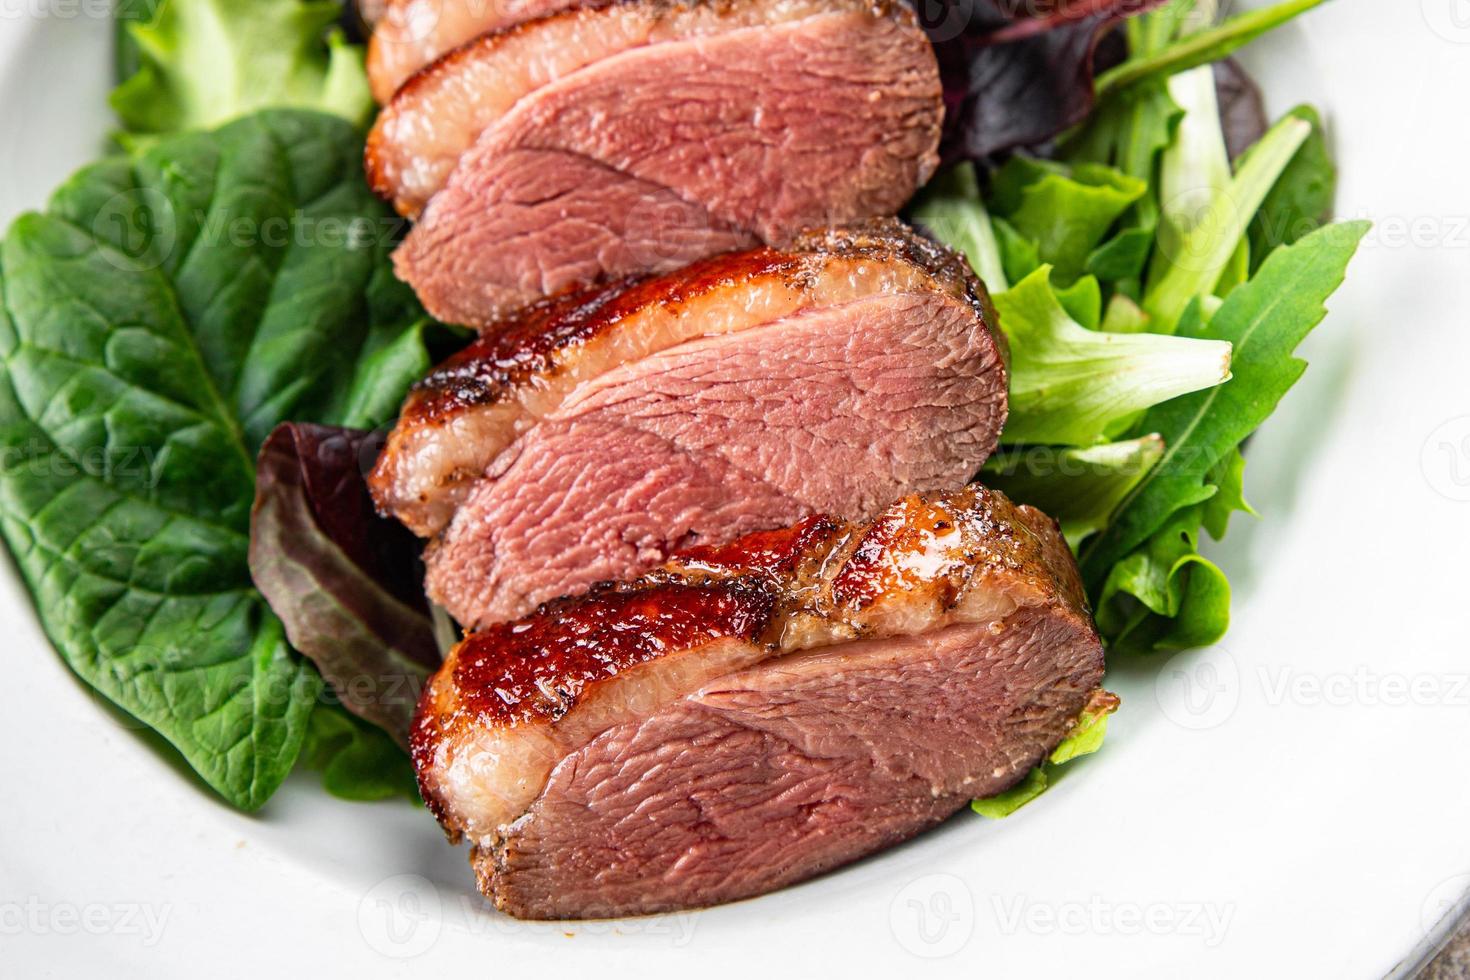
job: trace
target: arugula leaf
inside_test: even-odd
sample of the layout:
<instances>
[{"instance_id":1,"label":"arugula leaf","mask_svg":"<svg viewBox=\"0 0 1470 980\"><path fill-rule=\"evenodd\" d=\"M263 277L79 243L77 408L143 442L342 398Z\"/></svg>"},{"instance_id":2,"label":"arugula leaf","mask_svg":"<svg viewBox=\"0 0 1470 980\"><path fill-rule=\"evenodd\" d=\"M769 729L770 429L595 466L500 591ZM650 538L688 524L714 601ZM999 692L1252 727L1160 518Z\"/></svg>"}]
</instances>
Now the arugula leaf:
<instances>
[{"instance_id":1,"label":"arugula leaf","mask_svg":"<svg viewBox=\"0 0 1470 980\"><path fill-rule=\"evenodd\" d=\"M119 40L120 66L136 64L138 69L111 94L110 103L130 134L161 134L214 127L265 107L300 107L332 113L364 126L373 110L361 48L348 44L336 24L342 13L340 4L329 0L132 0L117 9L125 40Z\"/></svg>"},{"instance_id":2,"label":"arugula leaf","mask_svg":"<svg viewBox=\"0 0 1470 980\"><path fill-rule=\"evenodd\" d=\"M1236 512L1244 512L1253 516L1259 516L1244 497L1244 477L1245 459L1241 449L1237 447L1226 454L1225 458L1212 469L1209 479L1217 491L1205 501L1201 523L1215 541L1222 540L1227 532L1230 518Z\"/></svg>"},{"instance_id":3,"label":"arugula leaf","mask_svg":"<svg viewBox=\"0 0 1470 980\"><path fill-rule=\"evenodd\" d=\"M1010 418L1001 438L1008 444L1025 443L1072 445L1087 445L1104 438L1114 423L1184 393L1219 384L1230 375L1230 344L1218 341L1144 334L1107 333L1085 329L1067 314L1050 285L1050 267L1043 266L1010 290L993 298L1010 345L1012 361Z\"/></svg>"},{"instance_id":4,"label":"arugula leaf","mask_svg":"<svg viewBox=\"0 0 1470 980\"><path fill-rule=\"evenodd\" d=\"M1252 273L1274 248L1293 243L1322 225L1330 217L1336 190L1336 169L1329 155L1320 116L1311 106L1299 106L1287 114L1312 126L1311 132L1264 200L1250 226L1249 238Z\"/></svg>"},{"instance_id":5,"label":"arugula leaf","mask_svg":"<svg viewBox=\"0 0 1470 980\"><path fill-rule=\"evenodd\" d=\"M1214 27L1190 35L1163 48L1131 58L1097 78L1096 92L1099 103L1129 86L1147 80L1172 75L1222 59L1256 38L1321 4L1324 0L1286 0L1273 6L1240 14Z\"/></svg>"},{"instance_id":6,"label":"arugula leaf","mask_svg":"<svg viewBox=\"0 0 1470 980\"><path fill-rule=\"evenodd\" d=\"M288 649L282 625L252 585L246 560L256 451L267 433L286 417L378 425L428 359L421 345L421 312L407 289L393 278L388 258L397 224L360 181L361 139L337 117L289 110L260 113L212 133L167 137L139 156L113 158L83 169L56 193L47 211L17 218L0 247L0 522L49 636L75 672L115 703L161 733L220 795L244 809L260 807L295 762L322 682L314 669Z\"/></svg>"},{"instance_id":7,"label":"arugula leaf","mask_svg":"<svg viewBox=\"0 0 1470 980\"><path fill-rule=\"evenodd\" d=\"M1262 423L1306 368L1292 352L1325 315L1325 302L1343 281L1347 266L1369 226L1363 221L1321 228L1294 245L1272 252L1253 279L1232 291L1208 325L1196 332L1234 344L1233 379L1222 385L1175 399L1148 410L1139 426L1141 431L1161 433L1167 446L1163 460L1128 494L1108 528L1084 544L1079 561L1085 579L1093 590L1099 589L1115 564L1159 530L1179 508L1196 503L1210 471Z\"/></svg>"}]
</instances>

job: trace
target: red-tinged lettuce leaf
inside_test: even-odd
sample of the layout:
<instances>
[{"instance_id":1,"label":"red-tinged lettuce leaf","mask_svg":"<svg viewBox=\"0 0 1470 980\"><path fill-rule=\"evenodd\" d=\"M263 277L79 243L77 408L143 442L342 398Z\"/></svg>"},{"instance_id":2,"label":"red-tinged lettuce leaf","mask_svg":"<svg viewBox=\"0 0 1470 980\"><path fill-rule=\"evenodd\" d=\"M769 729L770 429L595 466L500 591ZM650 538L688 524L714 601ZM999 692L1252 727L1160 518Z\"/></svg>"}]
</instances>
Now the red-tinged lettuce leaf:
<instances>
[{"instance_id":1,"label":"red-tinged lettuce leaf","mask_svg":"<svg viewBox=\"0 0 1470 980\"><path fill-rule=\"evenodd\" d=\"M1238 159L1267 132L1269 123L1259 88L1234 58L1214 63L1213 68L1222 127L1231 161Z\"/></svg>"},{"instance_id":2,"label":"red-tinged lettuce leaf","mask_svg":"<svg viewBox=\"0 0 1470 980\"><path fill-rule=\"evenodd\" d=\"M919 17L935 46L945 93L946 112L944 158L980 160L1011 148L1040 144L1081 121L1093 106L1094 61L1099 43L1111 27L1124 18L1159 6L1164 0L986 0L932 0L916 4Z\"/></svg>"},{"instance_id":3,"label":"red-tinged lettuce leaf","mask_svg":"<svg viewBox=\"0 0 1470 980\"><path fill-rule=\"evenodd\" d=\"M258 460L256 497L252 513L249 560L253 580L283 623L292 646L312 660L347 710L380 726L404 745L422 683L440 660L421 584L417 542L401 525L376 515L362 475L381 447L381 436L366 431L288 422L276 428L265 442Z\"/></svg>"}]
</instances>

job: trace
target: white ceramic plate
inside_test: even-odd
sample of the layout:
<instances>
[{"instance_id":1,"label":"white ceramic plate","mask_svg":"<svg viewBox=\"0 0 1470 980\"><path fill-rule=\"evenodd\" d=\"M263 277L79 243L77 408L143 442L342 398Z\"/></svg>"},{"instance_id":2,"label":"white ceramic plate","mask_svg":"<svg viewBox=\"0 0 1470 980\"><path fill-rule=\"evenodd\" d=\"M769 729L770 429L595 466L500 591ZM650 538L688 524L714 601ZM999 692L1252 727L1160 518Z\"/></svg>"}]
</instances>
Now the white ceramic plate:
<instances>
[{"instance_id":1,"label":"white ceramic plate","mask_svg":"<svg viewBox=\"0 0 1470 980\"><path fill-rule=\"evenodd\" d=\"M1341 214L1379 223L1308 350L1313 367L1251 447L1249 488L1262 520L1239 519L1217 556L1236 586L1236 621L1224 645L1109 678L1125 701L1104 749L1015 819L991 824L967 813L916 841L796 889L703 913L612 924L522 925L485 910L461 854L445 846L432 819L407 805L352 805L328 799L310 779L294 779L256 818L221 806L77 683L47 645L16 576L0 572L0 618L7 675L0 687L0 972L8 976L192 977L206 975L504 974L540 969L707 975L962 976L1379 976L1408 969L1470 887L1470 784L1463 759L1470 718L1470 184L1466 94L1470 92L1470 9L1465 0L1339 0L1247 52L1274 111L1306 97L1326 104L1342 169ZM92 3L5 4L0 35L0 219L41 204L51 188L103 146L110 51L107 23L84 15ZM47 8L47 16L10 16L26 6Z\"/></svg>"}]
</instances>

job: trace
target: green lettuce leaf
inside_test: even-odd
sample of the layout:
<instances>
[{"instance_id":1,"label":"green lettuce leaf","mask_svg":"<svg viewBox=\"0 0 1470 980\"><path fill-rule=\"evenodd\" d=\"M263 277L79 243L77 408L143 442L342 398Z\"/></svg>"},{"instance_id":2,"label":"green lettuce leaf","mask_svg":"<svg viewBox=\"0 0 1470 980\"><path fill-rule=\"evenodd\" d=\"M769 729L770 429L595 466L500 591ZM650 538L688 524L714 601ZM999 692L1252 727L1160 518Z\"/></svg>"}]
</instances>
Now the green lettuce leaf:
<instances>
[{"instance_id":1,"label":"green lettuce leaf","mask_svg":"<svg viewBox=\"0 0 1470 980\"><path fill-rule=\"evenodd\" d=\"M1199 554L1199 532L1206 504L1180 509L1145 545L1112 567L1097 604L1097 619L1100 631L1108 638L1111 653L1143 653L1203 646L1217 642L1229 628L1230 588L1222 570Z\"/></svg>"},{"instance_id":2,"label":"green lettuce leaf","mask_svg":"<svg viewBox=\"0 0 1470 980\"><path fill-rule=\"evenodd\" d=\"M1163 81L1153 81L1135 87L1102 105L1080 129L1069 137L1063 148L1065 158L1073 162L1090 162L1106 164L1146 184L1147 191L1124 217L1123 228L1138 231L1133 247L1137 249L1140 238L1152 245L1151 236L1158 220L1160 202L1156 183L1157 165L1160 154L1172 143L1182 111L1173 101ZM1145 20L1161 14L1152 14L1140 19Z\"/></svg>"},{"instance_id":3,"label":"green lettuce leaf","mask_svg":"<svg viewBox=\"0 0 1470 980\"><path fill-rule=\"evenodd\" d=\"M1021 282L1042 266L1036 243L1026 239L1012 226L1002 218L992 216L992 224L1005 277L1010 282Z\"/></svg>"},{"instance_id":4,"label":"green lettuce leaf","mask_svg":"<svg viewBox=\"0 0 1470 980\"><path fill-rule=\"evenodd\" d=\"M1159 330L1172 332L1189 303L1200 297L1214 293L1232 265L1241 266L1239 250L1259 206L1312 130L1309 124L1290 115L1276 124L1243 159L1239 168L1226 184L1214 191L1205 184L1196 184L1210 194L1208 202L1198 209L1190 225L1168 236L1161 232L1143 303Z\"/></svg>"},{"instance_id":5,"label":"green lettuce leaf","mask_svg":"<svg viewBox=\"0 0 1470 980\"><path fill-rule=\"evenodd\" d=\"M1161 212L1157 229L1158 248L1153 255L1154 267L1149 276L1151 286L1158 278L1160 268L1167 269L1173 257L1189 254L1189 235L1203 222L1218 220L1210 210L1231 185L1232 170L1222 127L1214 73L1207 65L1168 78L1166 84L1171 100L1182 109L1173 140L1161 155L1157 185ZM1230 257L1245 247L1238 242ZM1243 228L1238 236L1243 242Z\"/></svg>"},{"instance_id":6,"label":"green lettuce leaf","mask_svg":"<svg viewBox=\"0 0 1470 980\"><path fill-rule=\"evenodd\" d=\"M111 95L110 103L130 134L162 134L212 128L262 108L297 107L332 113L363 126L373 110L361 49L348 43L336 26L342 12L340 4L329 0L133 0L117 10L125 39L119 42L120 64L138 67Z\"/></svg>"},{"instance_id":7,"label":"green lettuce leaf","mask_svg":"<svg viewBox=\"0 0 1470 980\"><path fill-rule=\"evenodd\" d=\"M1011 415L1002 437L1009 444L1026 443L1086 446L1103 439L1114 423L1181 394L1217 385L1230 376L1230 344L1221 341L1143 334L1107 333L1086 329L1068 315L1050 284L1050 268L1043 266L1010 290L994 297L1002 328L1010 343L1012 361Z\"/></svg>"},{"instance_id":8,"label":"green lettuce leaf","mask_svg":"<svg viewBox=\"0 0 1470 980\"><path fill-rule=\"evenodd\" d=\"M1105 527L1114 510L1163 456L1164 444L1160 436L1153 434L1131 440L1081 448L1059 449L1047 446L1003 448L986 463L981 476L986 485L1002 491L1012 500L1037 507L1060 522L1065 537L1074 548L1084 537Z\"/></svg>"},{"instance_id":9,"label":"green lettuce leaf","mask_svg":"<svg viewBox=\"0 0 1470 980\"><path fill-rule=\"evenodd\" d=\"M913 220L939 240L965 255L972 268L992 293L1001 292L1009 287L995 231L980 194L973 164L963 163L947 169L926 186L911 211Z\"/></svg>"},{"instance_id":10,"label":"green lettuce leaf","mask_svg":"<svg viewBox=\"0 0 1470 980\"><path fill-rule=\"evenodd\" d=\"M1086 272L1101 280L1113 282L1138 279L1143 273L1154 246L1154 232L1143 228L1131 228L1125 230L1097 247L1088 257L1085 267Z\"/></svg>"},{"instance_id":11,"label":"green lettuce leaf","mask_svg":"<svg viewBox=\"0 0 1470 980\"><path fill-rule=\"evenodd\" d=\"M1058 286L1069 286L1083 273L1089 257L1121 215L1146 193L1147 183L1112 168L1083 162L1067 167L1022 156L1013 157L994 177L993 200L995 210L1025 239L1036 245L1040 261L1053 266L1053 277Z\"/></svg>"},{"instance_id":12,"label":"green lettuce leaf","mask_svg":"<svg viewBox=\"0 0 1470 980\"><path fill-rule=\"evenodd\" d=\"M1130 57L1136 58L1162 51L1179 33L1182 26L1196 6L1196 0L1170 0L1152 11L1130 19L1124 24Z\"/></svg>"},{"instance_id":13,"label":"green lettuce leaf","mask_svg":"<svg viewBox=\"0 0 1470 980\"><path fill-rule=\"evenodd\" d=\"M393 278L388 258L398 224L360 180L361 137L337 116L272 110L209 132L164 138L146 152L85 167L55 194L46 212L22 215L11 227L0 249L0 525L33 596L44 628L69 665L88 683L171 742L207 783L239 808L259 807L296 761L322 683L317 671L289 649L280 623L250 581L247 552L257 450L274 425L290 417L366 427L383 423L429 358L422 345L422 313L410 292Z\"/></svg>"},{"instance_id":14,"label":"green lettuce leaf","mask_svg":"<svg viewBox=\"0 0 1470 980\"><path fill-rule=\"evenodd\" d=\"M1215 25L1215 0L1174 0L1126 23L1130 58L1105 78L1103 98L1091 116L1061 140L1058 162L1015 157L995 174L985 201L971 212L990 216L994 256L1014 288L995 297L1013 359L1012 417L1001 439L1006 448L985 467L983 479L1057 516L1083 566L1103 634L1112 650L1161 650L1214 641L1229 623L1229 588L1223 573L1198 552L1202 534L1222 537L1234 512L1252 512L1244 494L1241 442L1267 416L1303 368L1291 351L1323 315L1322 304L1338 284L1363 226L1346 225L1336 231L1336 255L1323 254L1323 242L1274 262L1268 254L1318 227L1330 209L1336 178L1315 112L1295 109L1231 166L1211 61L1314 5L1317 0L1296 0ZM1188 350L1160 345L1170 337L1250 345L1249 358L1223 386ZM1011 799L1028 797L1046 786L1043 772L1014 790ZM1117 193L1120 178L1144 189L1126 205ZM1122 387L1150 409L1132 408L1117 397ZM1190 384L1195 391L1171 396L1169 382Z\"/></svg>"},{"instance_id":15,"label":"green lettuce leaf","mask_svg":"<svg viewBox=\"0 0 1470 980\"><path fill-rule=\"evenodd\" d=\"M1109 301L1099 328L1105 332L1120 333L1133 333L1146 332L1150 324L1150 318L1129 296L1121 292L1116 292Z\"/></svg>"},{"instance_id":16,"label":"green lettuce leaf","mask_svg":"<svg viewBox=\"0 0 1470 980\"><path fill-rule=\"evenodd\" d=\"M1369 225L1363 221L1322 228L1293 245L1273 252L1251 280L1233 291L1207 325L1199 325L1199 334L1234 344L1233 379L1222 385L1177 398L1148 410L1138 430L1159 433L1167 444L1163 459L1126 497L1107 528L1083 544L1079 563L1091 590L1101 589L1113 566L1155 534L1177 510L1200 502L1211 471L1265 420L1306 368L1292 352L1326 314L1325 303L1345 277L1346 269Z\"/></svg>"},{"instance_id":17,"label":"green lettuce leaf","mask_svg":"<svg viewBox=\"0 0 1470 980\"><path fill-rule=\"evenodd\" d=\"M1050 784L1046 769L1044 765L1033 768L1016 786L996 795L972 801L971 806L974 812L989 819L1004 819L1044 793Z\"/></svg>"},{"instance_id":18,"label":"green lettuce leaf","mask_svg":"<svg viewBox=\"0 0 1470 980\"><path fill-rule=\"evenodd\" d=\"M1102 295L1101 286L1096 277L1088 275L1077 279L1072 285L1062 289L1055 289L1054 293L1058 302L1069 317L1085 329L1094 331L1099 329L1102 316Z\"/></svg>"}]
</instances>

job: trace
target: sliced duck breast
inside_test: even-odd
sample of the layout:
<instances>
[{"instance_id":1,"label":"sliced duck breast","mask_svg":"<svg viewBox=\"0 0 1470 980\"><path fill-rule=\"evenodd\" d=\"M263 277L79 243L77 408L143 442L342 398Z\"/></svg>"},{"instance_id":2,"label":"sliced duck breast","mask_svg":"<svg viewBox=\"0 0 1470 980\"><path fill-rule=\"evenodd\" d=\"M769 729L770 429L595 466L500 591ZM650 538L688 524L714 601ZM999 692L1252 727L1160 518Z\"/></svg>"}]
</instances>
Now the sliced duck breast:
<instances>
[{"instance_id":1,"label":"sliced duck breast","mask_svg":"<svg viewBox=\"0 0 1470 980\"><path fill-rule=\"evenodd\" d=\"M476 343L417 386L369 480L379 505L422 535L438 535L427 553L429 592L463 623L476 625L519 616L547 599L583 590L599 580L629 578L692 541L717 542L820 512L867 518L899 494L958 485L974 474L993 449L1005 418L1006 369L988 300L962 259L891 221L804 236L787 252L767 248L710 259L674 274L552 305Z\"/></svg>"},{"instance_id":2,"label":"sliced duck breast","mask_svg":"<svg viewBox=\"0 0 1470 980\"><path fill-rule=\"evenodd\" d=\"M367 151L375 184L410 214L427 199L430 203L395 255L395 268L439 319L484 327L542 297L631 274L669 271L708 255L761 242L782 244L802 229L895 213L934 170L942 111L940 86L932 49L908 8L833 0L762 0L754 4L688 8L641 2L573 12L522 26L511 33L531 48L539 36L584 17L623 38L648 36L672 18L687 36L626 48L529 90L502 109L513 86L472 82L470 67L447 68L446 94L425 103L452 108L385 114ZM516 74L526 89L526 58L476 65L475 73ZM748 23L765 10L781 14L757 25L699 33L699 29ZM547 59L545 72L584 54L580 47ZM481 103L495 103L496 117L479 131ZM413 83L394 102L415 99ZM494 47L514 48L507 34Z\"/></svg>"},{"instance_id":3,"label":"sliced duck breast","mask_svg":"<svg viewBox=\"0 0 1470 980\"><path fill-rule=\"evenodd\" d=\"M423 795L453 838L469 837L482 890L503 909L521 917L567 918L648 913L731 901L800 880L924 830L974 798L998 793L1018 781L1062 740L1085 708L1099 706L1103 659L1070 553L1051 519L978 486L951 493L904 498L864 525L819 517L722 546L688 550L638 580L549 605L528 618L471 635L453 651L425 690L412 740Z\"/></svg>"},{"instance_id":4,"label":"sliced duck breast","mask_svg":"<svg viewBox=\"0 0 1470 980\"><path fill-rule=\"evenodd\" d=\"M517 8L547 7L543 14L516 28L475 35L472 42L450 52L411 78L381 112L368 138L364 162L371 185L404 215L416 218L433 195L443 189L462 155L519 101L540 88L621 52L674 40L683 40L801 20L842 7L842 0L686 0L622 0L587 4L564 0L528 0ZM431 0L411 0L404 9L413 10ZM491 3L482 9L498 13L508 8ZM845 4L854 11L866 8L854 0ZM458 11L463 0L443 0Z\"/></svg>"}]
</instances>

